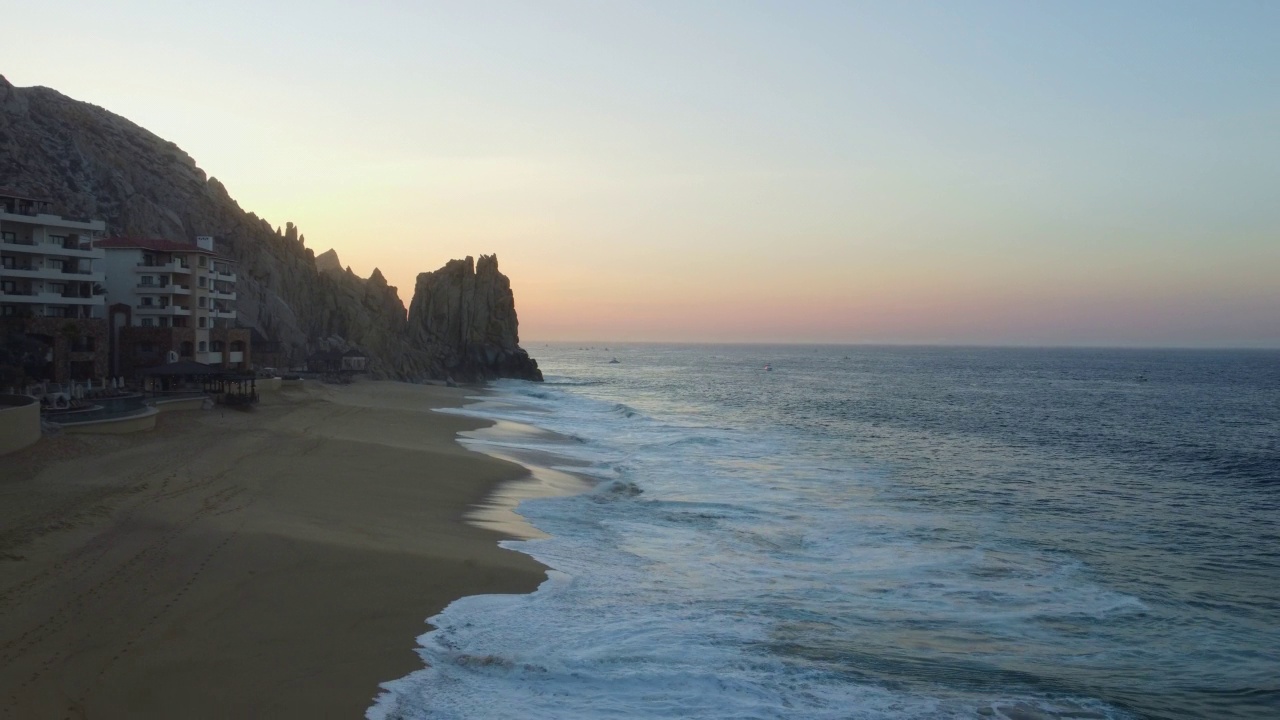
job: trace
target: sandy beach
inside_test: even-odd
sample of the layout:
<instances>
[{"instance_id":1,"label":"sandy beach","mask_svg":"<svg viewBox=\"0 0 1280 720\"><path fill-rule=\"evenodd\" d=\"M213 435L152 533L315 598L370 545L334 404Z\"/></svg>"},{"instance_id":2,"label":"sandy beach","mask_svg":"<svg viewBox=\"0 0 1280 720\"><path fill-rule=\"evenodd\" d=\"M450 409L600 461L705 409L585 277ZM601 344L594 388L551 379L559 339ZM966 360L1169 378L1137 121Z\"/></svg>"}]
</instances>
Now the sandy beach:
<instances>
[{"instance_id":1,"label":"sandy beach","mask_svg":"<svg viewBox=\"0 0 1280 720\"><path fill-rule=\"evenodd\" d=\"M464 594L531 592L544 577L542 566L524 555L500 549L496 541L521 529L488 522L484 528L463 522L463 515L502 483L524 477L524 467L467 450L454 441L458 432L482 427L482 421L432 412L428 408L462 405L469 390L372 382L339 387L311 384L270 395L250 414L216 409L165 414L152 432L123 436L62 435L0 459L0 718L361 718L383 683L422 667L413 650L427 618Z\"/></svg>"}]
</instances>

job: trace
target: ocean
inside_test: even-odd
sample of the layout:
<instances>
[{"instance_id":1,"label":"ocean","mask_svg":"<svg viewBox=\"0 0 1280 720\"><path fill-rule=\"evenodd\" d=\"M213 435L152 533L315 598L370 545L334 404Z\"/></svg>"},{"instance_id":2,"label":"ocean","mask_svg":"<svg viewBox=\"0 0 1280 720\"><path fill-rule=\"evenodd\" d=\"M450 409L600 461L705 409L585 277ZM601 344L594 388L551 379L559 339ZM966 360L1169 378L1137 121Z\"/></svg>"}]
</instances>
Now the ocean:
<instances>
[{"instance_id":1,"label":"ocean","mask_svg":"<svg viewBox=\"0 0 1280 720\"><path fill-rule=\"evenodd\" d=\"M529 348L547 374L545 384L500 380L486 397L459 412L541 428L557 434L495 432L465 441L479 451L537 453L594 481L583 494L527 500L518 511L549 538L503 543L550 566L549 579L532 595L464 597L430 620L435 629L419 638L426 669L387 684L369 718L770 718L952 718L1028 720L1047 718L1280 718L1280 352L1261 351L1018 349L836 346L540 345Z\"/></svg>"}]
</instances>

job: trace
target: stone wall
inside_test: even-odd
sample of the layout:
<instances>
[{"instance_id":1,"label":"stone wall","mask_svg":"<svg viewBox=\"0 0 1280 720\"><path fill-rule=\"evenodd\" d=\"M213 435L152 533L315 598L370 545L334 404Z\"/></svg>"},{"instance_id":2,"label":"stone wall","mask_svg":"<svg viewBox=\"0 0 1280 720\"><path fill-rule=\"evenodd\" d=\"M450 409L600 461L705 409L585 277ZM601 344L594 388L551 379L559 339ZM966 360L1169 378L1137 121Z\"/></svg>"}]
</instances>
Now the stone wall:
<instances>
[{"instance_id":1,"label":"stone wall","mask_svg":"<svg viewBox=\"0 0 1280 720\"><path fill-rule=\"evenodd\" d=\"M251 331L244 328L214 328L209 331L210 342L219 341L224 343L223 357L219 367L227 369L233 369L249 371L252 367ZM237 342L242 344L243 360L233 364L230 359L232 344Z\"/></svg>"},{"instance_id":2,"label":"stone wall","mask_svg":"<svg viewBox=\"0 0 1280 720\"><path fill-rule=\"evenodd\" d=\"M30 336L39 336L52 342L53 353L51 375L55 382L66 383L73 379L99 379L108 377L109 367L109 333L106 319L86 318L31 317L7 320L0 324L0 332L20 332ZM72 363L82 364L73 369Z\"/></svg>"},{"instance_id":3,"label":"stone wall","mask_svg":"<svg viewBox=\"0 0 1280 720\"><path fill-rule=\"evenodd\" d=\"M172 351L179 354L180 359L194 359L193 355L196 341L196 332L194 328L180 327L146 327L128 326L120 329L118 342L119 350L119 374L127 378L135 377L141 370L166 363L166 353ZM191 343L192 353L182 354L182 342ZM143 350L147 346L152 346L152 350Z\"/></svg>"},{"instance_id":4,"label":"stone wall","mask_svg":"<svg viewBox=\"0 0 1280 720\"><path fill-rule=\"evenodd\" d=\"M0 394L0 456L28 447L38 441L41 436L40 411L39 403L33 398L25 395L8 395Z\"/></svg>"}]
</instances>

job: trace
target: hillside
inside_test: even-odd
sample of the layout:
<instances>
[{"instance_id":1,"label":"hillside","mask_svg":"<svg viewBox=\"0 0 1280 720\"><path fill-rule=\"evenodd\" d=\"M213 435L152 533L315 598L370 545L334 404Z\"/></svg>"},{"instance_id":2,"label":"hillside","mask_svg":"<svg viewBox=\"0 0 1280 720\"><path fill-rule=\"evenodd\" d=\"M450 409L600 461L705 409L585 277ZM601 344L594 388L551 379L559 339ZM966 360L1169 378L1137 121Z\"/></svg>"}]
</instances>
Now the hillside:
<instances>
[{"instance_id":1,"label":"hillside","mask_svg":"<svg viewBox=\"0 0 1280 720\"><path fill-rule=\"evenodd\" d=\"M180 147L117 115L43 87L16 88L0 76L0 186L32 196L50 199L59 215L105 219L110 235L189 241L197 235L214 235L218 251L238 261L237 310L240 323L279 343L294 365L317 350L358 348L370 358L371 373L379 377L414 379L453 377L462 380L514 377L541 379L536 363L518 346L518 325L509 280L498 271L496 257L451 262L437 272L420 274L415 291L427 293L422 302L433 310L410 317L399 295L376 268L367 280L331 264L320 263L292 222L280 228L241 208L218 179L208 177ZM457 298L451 305L429 298Z\"/></svg>"}]
</instances>

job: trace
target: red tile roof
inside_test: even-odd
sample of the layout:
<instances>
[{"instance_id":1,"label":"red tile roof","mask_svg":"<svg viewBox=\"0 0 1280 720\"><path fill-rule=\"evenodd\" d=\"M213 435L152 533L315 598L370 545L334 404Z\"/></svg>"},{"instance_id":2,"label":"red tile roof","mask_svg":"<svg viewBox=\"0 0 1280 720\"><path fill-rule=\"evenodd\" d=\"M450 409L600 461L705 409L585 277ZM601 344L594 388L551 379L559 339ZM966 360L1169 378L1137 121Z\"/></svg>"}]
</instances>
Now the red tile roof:
<instances>
[{"instance_id":1,"label":"red tile roof","mask_svg":"<svg viewBox=\"0 0 1280 720\"><path fill-rule=\"evenodd\" d=\"M162 252L198 253L215 257L221 260L232 260L215 252L201 248L194 243L173 241L156 238L121 238L117 237L98 240L93 243L96 248L116 248L141 249Z\"/></svg>"}]
</instances>

